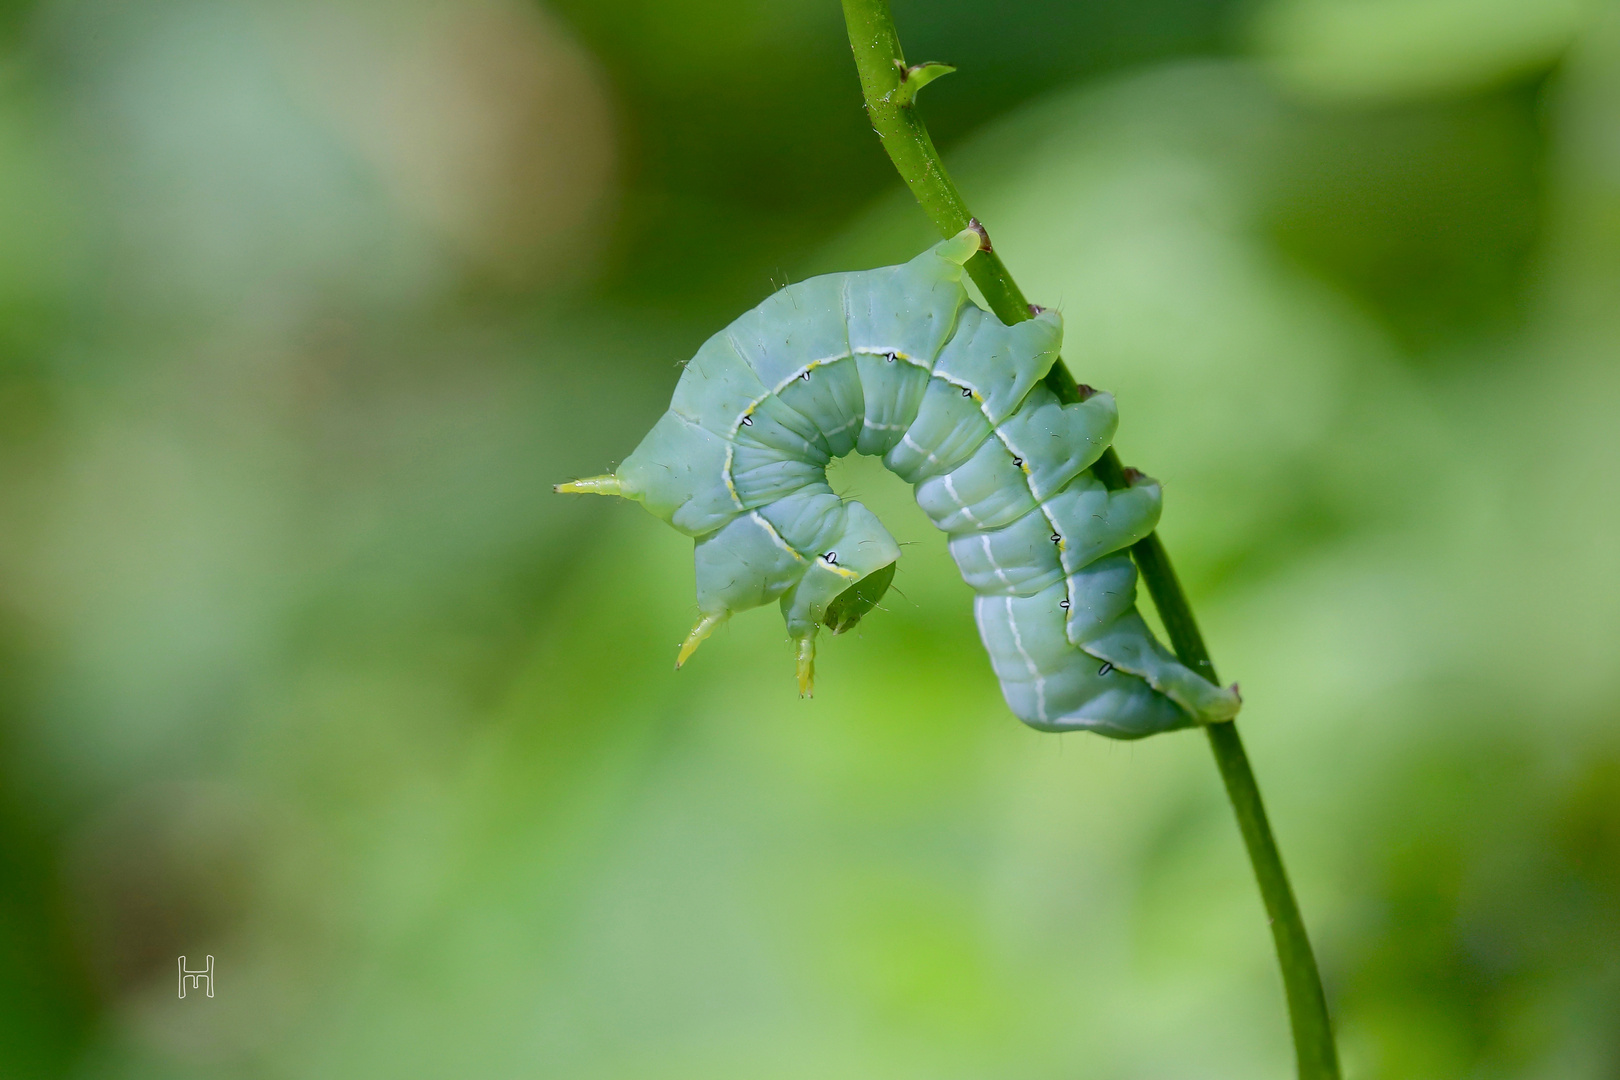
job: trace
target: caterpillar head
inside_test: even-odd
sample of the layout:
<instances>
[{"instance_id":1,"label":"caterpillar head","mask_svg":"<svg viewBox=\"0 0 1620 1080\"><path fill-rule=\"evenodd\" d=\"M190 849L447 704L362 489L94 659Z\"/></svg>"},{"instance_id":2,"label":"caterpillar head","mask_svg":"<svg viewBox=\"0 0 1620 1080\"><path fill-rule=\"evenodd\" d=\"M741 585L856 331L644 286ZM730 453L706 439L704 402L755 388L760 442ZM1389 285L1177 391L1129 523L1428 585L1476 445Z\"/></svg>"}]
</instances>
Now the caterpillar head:
<instances>
[{"instance_id":1,"label":"caterpillar head","mask_svg":"<svg viewBox=\"0 0 1620 1080\"><path fill-rule=\"evenodd\" d=\"M841 634L854 626L877 605L892 583L897 563L891 562L856 582L837 596L828 605L822 619L824 625L835 635Z\"/></svg>"}]
</instances>

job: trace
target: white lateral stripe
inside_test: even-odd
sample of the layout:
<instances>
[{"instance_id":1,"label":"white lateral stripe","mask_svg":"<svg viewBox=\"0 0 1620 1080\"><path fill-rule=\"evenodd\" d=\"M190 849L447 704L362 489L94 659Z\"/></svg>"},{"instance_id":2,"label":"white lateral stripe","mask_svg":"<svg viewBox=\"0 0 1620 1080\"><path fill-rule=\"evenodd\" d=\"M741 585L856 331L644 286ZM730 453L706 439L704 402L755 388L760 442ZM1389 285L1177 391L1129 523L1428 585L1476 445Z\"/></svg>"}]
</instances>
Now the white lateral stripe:
<instances>
[{"instance_id":1,"label":"white lateral stripe","mask_svg":"<svg viewBox=\"0 0 1620 1080\"><path fill-rule=\"evenodd\" d=\"M939 461L935 454L926 450L914 441L908 431L907 434L902 438L901 443L914 451L925 455L925 461L929 464L938 465Z\"/></svg>"},{"instance_id":2,"label":"white lateral stripe","mask_svg":"<svg viewBox=\"0 0 1620 1080\"><path fill-rule=\"evenodd\" d=\"M1004 585L1011 587L1011 583L1004 570L995 561L989 535L981 532L980 537L981 546L986 559L998 580Z\"/></svg>"},{"instance_id":3,"label":"white lateral stripe","mask_svg":"<svg viewBox=\"0 0 1620 1080\"><path fill-rule=\"evenodd\" d=\"M944 487L963 515L967 520L976 525L982 525L982 523L971 511L956 491L950 474L946 474L943 478Z\"/></svg>"},{"instance_id":4,"label":"white lateral stripe","mask_svg":"<svg viewBox=\"0 0 1620 1080\"><path fill-rule=\"evenodd\" d=\"M1047 709L1044 690L1045 678L1041 676L1035 663L1024 647L1015 619L1012 597L1006 597L1004 601L1007 618L1016 650L1023 660L1034 683L1036 696L1037 718L1043 722L1048 720Z\"/></svg>"},{"instance_id":5,"label":"white lateral stripe","mask_svg":"<svg viewBox=\"0 0 1620 1080\"><path fill-rule=\"evenodd\" d=\"M1036 500L1038 509L1050 529L1050 535L1062 535L1054 517L1048 510L1045 503L1041 503L1035 489L1033 472L1020 469L1024 474L1024 480L1032 498ZM1013 457L1022 457L1027 463L1028 457L1019 453L1005 437L999 427L993 427L992 432ZM1059 551L1066 550L1067 545L1065 540L1060 543ZM1072 596L1070 596L1071 608L1071 613L1074 609Z\"/></svg>"},{"instance_id":6,"label":"white lateral stripe","mask_svg":"<svg viewBox=\"0 0 1620 1080\"><path fill-rule=\"evenodd\" d=\"M764 401L773 396L773 393L767 393L749 403L732 423L731 438L735 439L740 432L744 419L752 414Z\"/></svg>"},{"instance_id":7,"label":"white lateral stripe","mask_svg":"<svg viewBox=\"0 0 1620 1080\"><path fill-rule=\"evenodd\" d=\"M898 348L864 346L851 349L851 355L864 355L880 357L886 360L891 356L898 360L902 361L927 371L931 370L928 363L911 356Z\"/></svg>"},{"instance_id":8,"label":"white lateral stripe","mask_svg":"<svg viewBox=\"0 0 1620 1080\"><path fill-rule=\"evenodd\" d=\"M951 375L935 371L931 372L931 376L959 389L970 391L977 398L981 413L986 405L985 395L976 387L951 376ZM990 418L986 414L987 421Z\"/></svg>"},{"instance_id":9,"label":"white lateral stripe","mask_svg":"<svg viewBox=\"0 0 1620 1080\"><path fill-rule=\"evenodd\" d=\"M1044 503L1039 503L1037 507L1051 528L1051 534L1062 537L1062 531L1058 526L1055 518ZM1063 538L1059 546L1060 551L1067 551L1067 539ZM1082 569L1088 563L1076 568L1076 570ZM1066 577L1069 572L1065 570Z\"/></svg>"},{"instance_id":10,"label":"white lateral stripe","mask_svg":"<svg viewBox=\"0 0 1620 1080\"><path fill-rule=\"evenodd\" d=\"M1030 460L1029 456L1021 453L1006 437L998 427L992 429L993 433L1003 446L1013 457L1021 459L1027 464ZM1039 494L1035 489L1033 470L1025 468L1021 468L1026 485L1033 499L1040 503ZM1041 512L1050 519L1050 515L1046 515L1044 505ZM1054 527L1053 532L1057 531Z\"/></svg>"},{"instance_id":11,"label":"white lateral stripe","mask_svg":"<svg viewBox=\"0 0 1620 1080\"><path fill-rule=\"evenodd\" d=\"M814 360L797 369L773 389L772 394L779 394L809 371L817 367L850 357L852 353L844 352L839 354Z\"/></svg>"}]
</instances>

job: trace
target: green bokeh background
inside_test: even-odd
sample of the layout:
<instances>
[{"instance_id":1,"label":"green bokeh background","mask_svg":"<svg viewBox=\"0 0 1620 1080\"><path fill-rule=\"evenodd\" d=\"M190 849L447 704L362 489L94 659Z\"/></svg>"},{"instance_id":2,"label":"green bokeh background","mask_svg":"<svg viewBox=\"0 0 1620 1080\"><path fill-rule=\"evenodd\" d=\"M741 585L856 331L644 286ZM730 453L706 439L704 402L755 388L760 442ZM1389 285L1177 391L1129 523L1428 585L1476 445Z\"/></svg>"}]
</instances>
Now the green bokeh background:
<instances>
[{"instance_id":1,"label":"green bokeh background","mask_svg":"<svg viewBox=\"0 0 1620 1080\"><path fill-rule=\"evenodd\" d=\"M838 473L908 545L888 608L823 648L815 701L795 697L790 649L773 611L738 617L677 676L669 662L694 613L689 544L631 504L551 496L549 484L616 463L662 409L682 362L705 336L788 279L904 259L931 239L868 129L833 0L283 0L15 0L0 6L0 1076L58 1078L1284 1078L1291 1067L1282 997L1259 900L1202 738L1186 733L1133 744L1029 732L1005 713L949 557L898 481L860 460ZM1165 481L1164 530L1224 675L1244 686L1243 726L1316 943L1352 1078L1620 1078L1620 5L1597 0L895 1L909 56L958 64L921 102L965 193L1030 297L1063 309L1075 375L1118 395L1123 458ZM177 955L216 957L217 997L176 998Z\"/></svg>"}]
</instances>

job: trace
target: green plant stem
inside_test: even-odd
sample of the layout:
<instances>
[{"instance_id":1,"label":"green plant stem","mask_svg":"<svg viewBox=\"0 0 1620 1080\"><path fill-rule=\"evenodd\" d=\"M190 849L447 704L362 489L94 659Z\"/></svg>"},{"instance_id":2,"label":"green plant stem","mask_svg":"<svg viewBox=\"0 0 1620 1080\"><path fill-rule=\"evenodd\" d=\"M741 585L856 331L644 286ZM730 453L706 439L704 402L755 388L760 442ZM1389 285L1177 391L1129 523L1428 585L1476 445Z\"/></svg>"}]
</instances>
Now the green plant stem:
<instances>
[{"instance_id":1,"label":"green plant stem","mask_svg":"<svg viewBox=\"0 0 1620 1080\"><path fill-rule=\"evenodd\" d=\"M1256 781L1234 722L1209 725L1206 732L1251 861L1269 920L1280 964L1301 1080L1338 1080L1340 1073L1325 999L1313 951L1267 817ZM841 0L870 121L900 175L943 236L955 235L974 221L908 95L899 92L907 68L887 0ZM1132 552L1179 659L1194 670L1216 682L1214 666L1163 544L1155 533L1134 545ZM966 266L994 314L1008 324L1031 317L1027 301L996 252L983 249ZM1045 381L1062 401L1080 401L1076 382L1060 358ZM1100 480L1113 489L1125 485L1124 469L1112 447L1093 468Z\"/></svg>"}]
</instances>

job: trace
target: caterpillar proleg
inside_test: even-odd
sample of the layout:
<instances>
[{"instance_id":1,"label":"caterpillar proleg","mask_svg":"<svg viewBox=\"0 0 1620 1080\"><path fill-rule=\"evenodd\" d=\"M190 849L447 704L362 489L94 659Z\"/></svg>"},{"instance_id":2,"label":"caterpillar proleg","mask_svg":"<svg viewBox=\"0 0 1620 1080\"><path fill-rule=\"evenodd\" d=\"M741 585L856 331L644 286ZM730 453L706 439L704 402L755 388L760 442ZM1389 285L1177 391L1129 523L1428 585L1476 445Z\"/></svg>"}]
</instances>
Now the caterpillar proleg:
<instances>
[{"instance_id":1,"label":"caterpillar proleg","mask_svg":"<svg viewBox=\"0 0 1620 1080\"><path fill-rule=\"evenodd\" d=\"M973 304L962 283L963 264L982 246L981 234L970 228L899 266L811 278L780 290L707 341L683 371L667 411L614 474L557 485L557 492L621 494L694 538L699 621L681 648L676 667L729 615L777 600L796 646L800 691L811 693L817 628L841 634L876 606L891 582L900 548L870 510L831 491L824 471L831 460L853 452L881 457L886 467L914 486L917 502L947 538L950 552L974 593L976 623L1008 706L1024 722L1043 731L1089 730L1120 739L1233 718L1241 704L1235 690L1216 686L1183 665L1155 639L1135 606L1137 572L1126 549L1155 529L1162 501L1158 483L1133 471L1127 488L1109 491L1090 469L1113 439L1118 417L1112 395L1094 391L1079 403L1063 404L1041 383L1060 352L1062 317L1049 309L1011 327Z\"/></svg>"}]
</instances>

